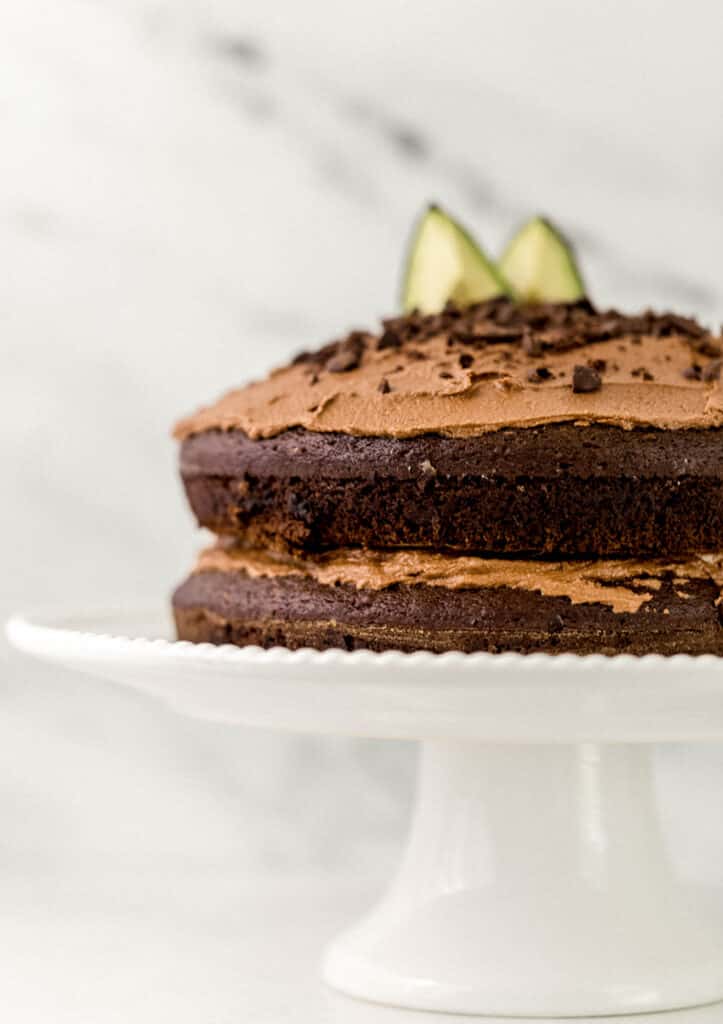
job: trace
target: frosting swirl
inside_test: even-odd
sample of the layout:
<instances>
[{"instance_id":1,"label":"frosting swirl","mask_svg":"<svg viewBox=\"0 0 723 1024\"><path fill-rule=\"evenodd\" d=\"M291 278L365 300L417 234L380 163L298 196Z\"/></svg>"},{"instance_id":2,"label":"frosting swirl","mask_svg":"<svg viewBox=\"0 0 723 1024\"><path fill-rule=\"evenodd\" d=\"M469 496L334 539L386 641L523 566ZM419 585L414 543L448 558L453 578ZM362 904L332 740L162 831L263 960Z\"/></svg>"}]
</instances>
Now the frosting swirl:
<instances>
[{"instance_id":1,"label":"frosting swirl","mask_svg":"<svg viewBox=\"0 0 723 1024\"><path fill-rule=\"evenodd\" d=\"M494 300L461 310L449 306L445 313L423 317L417 314L384 321L380 333L356 332L315 352L304 353L263 380L230 392L212 405L179 422L174 433L180 439L209 430L241 430L251 438L272 437L291 428L369 436L406 437L433 432L448 436L471 436L508 427L530 427L554 422L603 423L628 429L643 426L665 429L707 428L723 426L723 388L721 384L721 342L694 321L672 314L624 316L614 311L597 313L587 301L570 305L519 306L506 300Z\"/></svg>"}]
</instances>

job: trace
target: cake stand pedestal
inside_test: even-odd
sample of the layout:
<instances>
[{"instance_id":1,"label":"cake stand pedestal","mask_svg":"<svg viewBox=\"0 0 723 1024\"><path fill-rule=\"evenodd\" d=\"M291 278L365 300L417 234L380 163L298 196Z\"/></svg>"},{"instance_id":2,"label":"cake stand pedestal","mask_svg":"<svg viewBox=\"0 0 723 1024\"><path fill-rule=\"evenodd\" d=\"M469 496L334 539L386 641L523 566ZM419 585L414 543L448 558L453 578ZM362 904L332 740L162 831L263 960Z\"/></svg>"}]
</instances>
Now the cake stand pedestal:
<instances>
[{"instance_id":1,"label":"cake stand pedestal","mask_svg":"<svg viewBox=\"0 0 723 1024\"><path fill-rule=\"evenodd\" d=\"M562 656L385 654L220 648L159 640L163 627L119 616L59 620L14 618L7 627L11 641L22 650L164 697L180 711L196 717L307 731L421 740L418 793L408 845L396 877L379 907L329 947L322 970L329 985L351 995L398 1006L462 1013L516 1016L580 1016L637 1013L690 1006L723 998L723 933L673 872L658 825L651 769L653 742L723 739L723 660L715 658L615 658Z\"/></svg>"},{"instance_id":2,"label":"cake stand pedestal","mask_svg":"<svg viewBox=\"0 0 723 1024\"><path fill-rule=\"evenodd\" d=\"M573 1016L642 1012L712 1001L723 995L723 947L713 928L691 908L685 890L674 881L657 826L648 747L628 745L502 745L425 741L422 746L416 807L407 849L396 878L384 900L362 923L334 942L325 959L324 974L330 985L356 996L409 1007L498 1015Z\"/></svg>"}]
</instances>

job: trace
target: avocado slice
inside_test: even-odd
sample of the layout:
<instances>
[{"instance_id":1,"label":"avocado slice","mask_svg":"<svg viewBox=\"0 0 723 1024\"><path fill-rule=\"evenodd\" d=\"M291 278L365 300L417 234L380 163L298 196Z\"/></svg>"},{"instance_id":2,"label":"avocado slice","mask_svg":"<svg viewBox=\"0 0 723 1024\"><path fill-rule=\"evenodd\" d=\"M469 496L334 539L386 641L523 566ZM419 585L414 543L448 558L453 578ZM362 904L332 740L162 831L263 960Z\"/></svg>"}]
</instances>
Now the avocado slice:
<instances>
[{"instance_id":1,"label":"avocado slice","mask_svg":"<svg viewBox=\"0 0 723 1024\"><path fill-rule=\"evenodd\" d=\"M417 309L423 313L435 313L441 311L448 300L454 300L460 307L502 295L510 294L510 290L496 267L486 256L475 241L461 225L436 205L430 205L420 219L414 231L408 253L402 291L402 302L405 313Z\"/></svg>"},{"instance_id":2,"label":"avocado slice","mask_svg":"<svg viewBox=\"0 0 723 1024\"><path fill-rule=\"evenodd\" d=\"M499 263L501 271L512 287L521 302L573 302L585 296L585 286L575 260L571 246L550 222L539 216L530 220L516 233L507 246Z\"/></svg>"}]
</instances>

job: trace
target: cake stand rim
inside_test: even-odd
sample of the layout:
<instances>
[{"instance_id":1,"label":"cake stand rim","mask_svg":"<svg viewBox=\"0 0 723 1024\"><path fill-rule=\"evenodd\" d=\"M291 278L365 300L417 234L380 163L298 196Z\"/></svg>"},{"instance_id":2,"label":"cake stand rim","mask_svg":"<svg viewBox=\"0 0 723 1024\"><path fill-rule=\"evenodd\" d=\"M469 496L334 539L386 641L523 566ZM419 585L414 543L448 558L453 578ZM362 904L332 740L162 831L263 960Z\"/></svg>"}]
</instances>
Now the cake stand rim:
<instances>
[{"instance_id":1,"label":"cake stand rim","mask_svg":"<svg viewBox=\"0 0 723 1024\"><path fill-rule=\"evenodd\" d=\"M126 610L40 611L12 615L5 627L11 645L27 654L153 694L190 717L292 731L404 739L438 739L501 742L650 742L713 741L723 739L723 659L714 655L634 656L460 653L287 650L203 644L165 639L159 611ZM116 627L143 622L145 635L131 635Z\"/></svg>"}]
</instances>

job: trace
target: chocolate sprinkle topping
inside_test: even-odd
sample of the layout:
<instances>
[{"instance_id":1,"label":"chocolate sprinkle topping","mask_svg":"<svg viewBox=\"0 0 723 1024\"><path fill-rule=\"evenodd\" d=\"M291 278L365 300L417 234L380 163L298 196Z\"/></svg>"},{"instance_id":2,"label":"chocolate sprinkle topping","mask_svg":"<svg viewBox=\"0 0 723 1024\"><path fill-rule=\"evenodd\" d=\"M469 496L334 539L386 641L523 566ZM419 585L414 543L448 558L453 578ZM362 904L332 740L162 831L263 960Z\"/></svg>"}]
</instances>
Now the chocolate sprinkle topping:
<instances>
[{"instance_id":1,"label":"chocolate sprinkle topping","mask_svg":"<svg viewBox=\"0 0 723 1024\"><path fill-rule=\"evenodd\" d=\"M590 393L599 390L602 384L602 380L599 373L592 366L580 365L576 365L573 370L572 390L576 393Z\"/></svg>"},{"instance_id":2,"label":"chocolate sprinkle topping","mask_svg":"<svg viewBox=\"0 0 723 1024\"><path fill-rule=\"evenodd\" d=\"M720 345L707 336L690 343L692 348L695 352L708 357L715 358L720 357L722 354Z\"/></svg>"},{"instance_id":3,"label":"chocolate sprinkle topping","mask_svg":"<svg viewBox=\"0 0 723 1024\"><path fill-rule=\"evenodd\" d=\"M377 350L383 350L389 348L396 348L400 346L401 342L400 337L392 331L388 330L384 330L377 342Z\"/></svg>"},{"instance_id":4,"label":"chocolate sprinkle topping","mask_svg":"<svg viewBox=\"0 0 723 1024\"><path fill-rule=\"evenodd\" d=\"M376 340L367 332L356 330L340 341L330 343L316 352L302 352L293 363L307 363L313 383L321 372L347 373L360 367L367 345L375 343L377 349L404 349L404 357L411 360L428 358L423 344L434 336L446 335L448 348L466 348L458 357L458 365L466 371L474 365L474 357L469 349L483 349L496 344L518 345L528 357L540 358L547 354L583 348L588 344L625 338L638 345L644 336L663 338L678 334L688 342L694 355L691 367L682 372L687 379L710 381L720 379L723 354L719 342L695 320L672 313L658 314L650 310L629 317L614 310L598 312L587 298L571 303L519 304L503 296L462 308L448 302L441 313L422 315L417 310L407 315L383 319L382 333ZM601 385L601 376L609 368L607 359L594 359L585 367L579 366L572 389L582 393L597 390ZM527 374L530 383L540 383L548 378L542 367ZM633 371L633 376L649 381L654 377L644 366ZM709 357L713 362L703 367L696 357ZM512 353L503 350L503 358L509 362Z\"/></svg>"},{"instance_id":5,"label":"chocolate sprinkle topping","mask_svg":"<svg viewBox=\"0 0 723 1024\"><path fill-rule=\"evenodd\" d=\"M331 373L347 372L357 369L360 364L366 344L366 336L360 332L354 332L338 345L335 352L326 362L324 368Z\"/></svg>"},{"instance_id":6,"label":"chocolate sprinkle topping","mask_svg":"<svg viewBox=\"0 0 723 1024\"><path fill-rule=\"evenodd\" d=\"M643 336L663 337L678 334L687 339L694 351L713 357L721 356L720 348L705 329L693 319L670 313L658 314L650 310L638 315L629 316L613 310L598 313L587 298L571 303L518 304L503 296L463 308L448 303L441 313L423 315L416 311L404 316L389 318L382 321L383 332L376 342L377 349L398 348L420 344L430 338L446 332L449 345L479 348L498 343L518 343L527 355L538 357L545 352L566 350L583 347L590 343L631 336L634 341ZM353 337L362 338L366 342L368 336L354 331L346 340L336 343L343 348Z\"/></svg>"}]
</instances>

